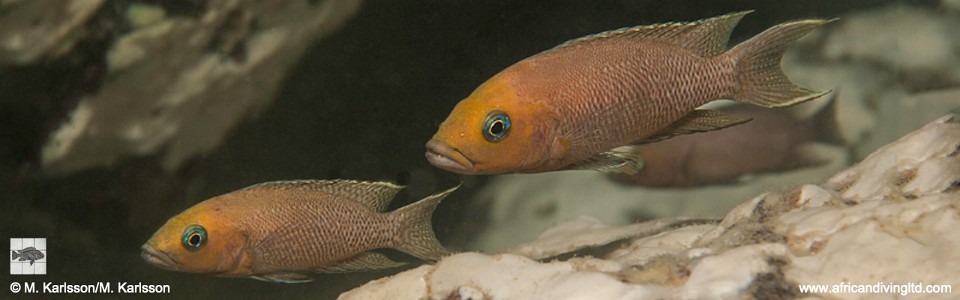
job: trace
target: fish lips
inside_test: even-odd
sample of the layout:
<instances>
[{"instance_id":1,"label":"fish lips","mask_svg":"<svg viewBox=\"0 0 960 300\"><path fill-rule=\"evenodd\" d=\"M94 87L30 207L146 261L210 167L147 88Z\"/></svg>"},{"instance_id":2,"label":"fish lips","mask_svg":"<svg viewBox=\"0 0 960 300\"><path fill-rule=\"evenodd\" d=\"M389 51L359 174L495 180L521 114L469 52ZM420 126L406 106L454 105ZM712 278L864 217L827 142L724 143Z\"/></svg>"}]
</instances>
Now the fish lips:
<instances>
[{"instance_id":1,"label":"fish lips","mask_svg":"<svg viewBox=\"0 0 960 300\"><path fill-rule=\"evenodd\" d=\"M171 270L176 270L178 265L176 261L166 253L159 251L148 245L143 245L141 249L142 249L141 257L148 263L162 269Z\"/></svg>"},{"instance_id":2,"label":"fish lips","mask_svg":"<svg viewBox=\"0 0 960 300\"><path fill-rule=\"evenodd\" d=\"M429 163L436 167L453 172L463 174L474 174L474 163L460 151L436 139L431 139L426 145L427 150L425 156Z\"/></svg>"}]
</instances>

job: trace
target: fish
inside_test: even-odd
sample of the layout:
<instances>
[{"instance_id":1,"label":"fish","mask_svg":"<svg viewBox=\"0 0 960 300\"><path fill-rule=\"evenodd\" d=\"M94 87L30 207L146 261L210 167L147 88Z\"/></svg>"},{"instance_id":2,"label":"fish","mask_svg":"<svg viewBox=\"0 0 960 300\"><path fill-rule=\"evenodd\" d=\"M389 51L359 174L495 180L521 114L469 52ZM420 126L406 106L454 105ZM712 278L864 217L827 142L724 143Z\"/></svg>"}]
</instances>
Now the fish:
<instances>
[{"instance_id":1,"label":"fish","mask_svg":"<svg viewBox=\"0 0 960 300\"><path fill-rule=\"evenodd\" d=\"M811 116L801 119L784 110L772 110L744 104L735 104L718 110L735 117L752 117L752 122L740 126L718 131L682 136L656 143L634 146L632 150L637 156L642 157L643 167L637 174L612 173L607 175L617 181L631 185L660 188L676 188L735 183L744 175L791 170L820 164L824 162L823 158L812 156L803 151L804 146L814 142L840 146L844 146L846 142L838 131L835 101L832 97Z\"/></svg>"},{"instance_id":2,"label":"fish","mask_svg":"<svg viewBox=\"0 0 960 300\"><path fill-rule=\"evenodd\" d=\"M677 22L617 29L572 40L514 63L484 82L456 105L426 145L425 159L435 167L457 173L471 175L514 173L536 173L561 170L586 169L614 172L636 173L642 166L638 158L629 153L615 150L621 146L651 143L679 135L717 130L745 123L750 119L732 117L717 111L697 108L714 100L729 99L768 108L791 106L820 97L830 91L813 91L793 84L782 71L780 62L788 44L831 20L813 19L793 21L776 25L727 50L726 44L734 27L749 11L742 11L694 22Z\"/></svg>"},{"instance_id":3,"label":"fish","mask_svg":"<svg viewBox=\"0 0 960 300\"><path fill-rule=\"evenodd\" d=\"M34 247L27 247L19 251L15 250L11 250L12 254L11 255L11 260L25 261L29 260L31 267L35 262L35 261L43 259L45 256L42 252Z\"/></svg>"},{"instance_id":4,"label":"fish","mask_svg":"<svg viewBox=\"0 0 960 300\"><path fill-rule=\"evenodd\" d=\"M271 282L294 283L313 281L309 273L338 273L392 268L404 265L373 249L392 248L424 260L435 260L452 252L442 246L435 236L431 223L432 213L441 200L454 191L457 187L426 197L411 204L386 213L389 202L403 187L387 182L370 182L346 180L292 180L261 183L202 201L171 218L142 246L141 256L146 262L162 269L184 272L211 274L222 277L245 277Z\"/></svg>"}]
</instances>

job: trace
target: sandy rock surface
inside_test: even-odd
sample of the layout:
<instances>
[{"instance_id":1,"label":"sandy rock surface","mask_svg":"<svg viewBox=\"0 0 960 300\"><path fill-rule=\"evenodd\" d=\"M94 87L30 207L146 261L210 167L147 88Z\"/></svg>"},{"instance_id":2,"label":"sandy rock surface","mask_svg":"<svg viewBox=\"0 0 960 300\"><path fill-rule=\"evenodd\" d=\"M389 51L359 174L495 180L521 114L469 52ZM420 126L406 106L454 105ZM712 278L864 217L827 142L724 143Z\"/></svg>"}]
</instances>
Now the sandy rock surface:
<instances>
[{"instance_id":1,"label":"sandy rock surface","mask_svg":"<svg viewBox=\"0 0 960 300\"><path fill-rule=\"evenodd\" d=\"M759 299L809 297L833 299L857 299L865 294L801 291L801 285L846 286L854 291L863 286L886 286L887 292L869 294L876 299L893 299L913 293L928 299L949 299L951 294L929 293L940 289L934 284L960 285L960 251L960 235L954 230L960 226L960 115L949 114L872 153L861 162L818 185L808 184L783 192L769 192L758 195L734 208L718 223L665 220L619 226L607 226L592 218L581 218L550 228L534 240L523 244L510 253L490 255L470 252L452 255L439 262L369 283L342 295L339 299L370 299L390 295L395 299L636 299L641 298L694 299ZM927 285L913 288L909 283Z\"/></svg>"}]
</instances>

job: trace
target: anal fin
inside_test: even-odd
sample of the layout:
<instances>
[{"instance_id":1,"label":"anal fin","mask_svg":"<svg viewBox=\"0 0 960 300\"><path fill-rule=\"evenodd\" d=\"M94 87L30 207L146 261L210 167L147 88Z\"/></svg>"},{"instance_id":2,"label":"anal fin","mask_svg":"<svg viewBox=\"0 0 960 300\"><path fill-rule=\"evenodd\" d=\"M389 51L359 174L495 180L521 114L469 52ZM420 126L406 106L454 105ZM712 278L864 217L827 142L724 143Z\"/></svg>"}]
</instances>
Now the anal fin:
<instances>
[{"instance_id":1,"label":"anal fin","mask_svg":"<svg viewBox=\"0 0 960 300\"><path fill-rule=\"evenodd\" d=\"M663 130L651 136L636 142L633 144L642 144L651 143L671 138L680 135L720 130L729 127L742 124L752 120L749 118L736 118L715 110L699 109L691 112L687 115L673 123Z\"/></svg>"},{"instance_id":2,"label":"anal fin","mask_svg":"<svg viewBox=\"0 0 960 300\"><path fill-rule=\"evenodd\" d=\"M309 282L313 281L313 278L307 275L299 273L293 272L285 272L281 273L263 274L261 275L251 276L251 278L263 281L277 283L302 283Z\"/></svg>"},{"instance_id":3,"label":"anal fin","mask_svg":"<svg viewBox=\"0 0 960 300\"><path fill-rule=\"evenodd\" d=\"M365 252L334 265L315 269L312 271L320 273L344 273L358 271L363 271L393 268L405 265L403 262L397 262L380 253L374 252Z\"/></svg>"},{"instance_id":4,"label":"anal fin","mask_svg":"<svg viewBox=\"0 0 960 300\"><path fill-rule=\"evenodd\" d=\"M643 158L635 151L633 146L623 146L604 152L600 153L580 163L571 166L567 169L594 170L606 173L621 173L629 175L635 175L643 168L644 164Z\"/></svg>"}]
</instances>

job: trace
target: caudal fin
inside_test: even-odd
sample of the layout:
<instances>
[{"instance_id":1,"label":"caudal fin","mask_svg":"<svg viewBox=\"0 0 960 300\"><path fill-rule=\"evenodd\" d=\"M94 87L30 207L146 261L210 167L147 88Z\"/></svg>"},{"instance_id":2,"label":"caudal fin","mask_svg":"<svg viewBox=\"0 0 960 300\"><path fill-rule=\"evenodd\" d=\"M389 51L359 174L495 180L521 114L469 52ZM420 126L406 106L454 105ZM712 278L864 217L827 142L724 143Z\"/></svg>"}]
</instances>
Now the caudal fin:
<instances>
[{"instance_id":1,"label":"caudal fin","mask_svg":"<svg viewBox=\"0 0 960 300\"><path fill-rule=\"evenodd\" d=\"M18 251L12 250L11 251L11 260L15 260L20 256L19 253L16 252Z\"/></svg>"},{"instance_id":2,"label":"caudal fin","mask_svg":"<svg viewBox=\"0 0 960 300\"><path fill-rule=\"evenodd\" d=\"M458 186L443 192L427 197L407 206L401 208L391 213L395 218L399 218L400 233L395 239L395 243L394 247L399 250L425 260L435 260L451 252L442 246L435 236L431 222L433 212L440 201L459 187Z\"/></svg>"},{"instance_id":3,"label":"caudal fin","mask_svg":"<svg viewBox=\"0 0 960 300\"><path fill-rule=\"evenodd\" d=\"M830 91L817 92L800 87L792 83L782 71L780 62L788 45L815 28L833 20L800 20L776 25L731 49L727 54L733 56L735 63L735 74L738 86L732 98L738 101L771 108L789 106L797 104L820 97Z\"/></svg>"}]
</instances>

